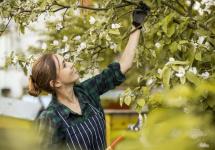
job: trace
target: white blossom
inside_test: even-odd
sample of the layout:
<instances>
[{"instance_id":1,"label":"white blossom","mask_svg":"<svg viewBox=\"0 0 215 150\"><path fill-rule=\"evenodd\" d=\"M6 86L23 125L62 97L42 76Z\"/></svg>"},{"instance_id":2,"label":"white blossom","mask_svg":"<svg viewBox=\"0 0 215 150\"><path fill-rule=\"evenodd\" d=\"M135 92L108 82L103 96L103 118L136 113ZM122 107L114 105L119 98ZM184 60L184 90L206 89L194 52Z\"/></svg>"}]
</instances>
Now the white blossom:
<instances>
[{"instance_id":1,"label":"white blossom","mask_svg":"<svg viewBox=\"0 0 215 150\"><path fill-rule=\"evenodd\" d=\"M94 17L90 16L90 21L89 19L90 24L95 24L96 20Z\"/></svg>"},{"instance_id":2,"label":"white blossom","mask_svg":"<svg viewBox=\"0 0 215 150\"><path fill-rule=\"evenodd\" d=\"M15 63L17 63L18 59L19 58L15 55L12 62Z\"/></svg>"},{"instance_id":3,"label":"white blossom","mask_svg":"<svg viewBox=\"0 0 215 150\"><path fill-rule=\"evenodd\" d=\"M70 58L70 54L68 53L64 55L64 58L68 60Z\"/></svg>"},{"instance_id":4,"label":"white blossom","mask_svg":"<svg viewBox=\"0 0 215 150\"><path fill-rule=\"evenodd\" d=\"M43 50L47 49L47 44L46 43L42 43L42 46L41 47Z\"/></svg>"},{"instance_id":5,"label":"white blossom","mask_svg":"<svg viewBox=\"0 0 215 150\"><path fill-rule=\"evenodd\" d=\"M80 45L80 46L82 49L86 48L86 43L84 42L83 41Z\"/></svg>"},{"instance_id":6,"label":"white blossom","mask_svg":"<svg viewBox=\"0 0 215 150\"><path fill-rule=\"evenodd\" d=\"M117 47L117 46L114 42L110 42L110 49L116 49Z\"/></svg>"},{"instance_id":7,"label":"white blossom","mask_svg":"<svg viewBox=\"0 0 215 150\"><path fill-rule=\"evenodd\" d=\"M151 78L146 81L146 85L151 85L154 81L155 80Z\"/></svg>"},{"instance_id":8,"label":"white blossom","mask_svg":"<svg viewBox=\"0 0 215 150\"><path fill-rule=\"evenodd\" d=\"M183 110L183 112L188 113L191 111L186 107L184 107Z\"/></svg>"},{"instance_id":9,"label":"white blossom","mask_svg":"<svg viewBox=\"0 0 215 150\"><path fill-rule=\"evenodd\" d=\"M210 147L209 144L205 143L206 142L201 142L200 144L199 142L199 147L204 148L209 148Z\"/></svg>"},{"instance_id":10,"label":"white blossom","mask_svg":"<svg viewBox=\"0 0 215 150\"><path fill-rule=\"evenodd\" d=\"M112 29L117 29L121 27L122 26L118 23L113 24L115 23L113 23L111 26Z\"/></svg>"},{"instance_id":11,"label":"white blossom","mask_svg":"<svg viewBox=\"0 0 215 150\"><path fill-rule=\"evenodd\" d=\"M94 8L99 8L99 7L98 3L94 3Z\"/></svg>"},{"instance_id":12,"label":"white blossom","mask_svg":"<svg viewBox=\"0 0 215 150\"><path fill-rule=\"evenodd\" d=\"M55 46L59 45L59 41L58 40L54 40L52 44Z\"/></svg>"},{"instance_id":13,"label":"white blossom","mask_svg":"<svg viewBox=\"0 0 215 150\"><path fill-rule=\"evenodd\" d=\"M81 39L81 35L80 37L79 35L74 38L77 42L78 41Z\"/></svg>"},{"instance_id":14,"label":"white blossom","mask_svg":"<svg viewBox=\"0 0 215 150\"><path fill-rule=\"evenodd\" d=\"M199 43L196 43L192 38L191 41L194 47L197 48L198 44Z\"/></svg>"},{"instance_id":15,"label":"white blossom","mask_svg":"<svg viewBox=\"0 0 215 150\"><path fill-rule=\"evenodd\" d=\"M29 64L27 67L27 71L28 75L31 75L32 73L32 68ZM31 64L32 64L32 63L31 62Z\"/></svg>"},{"instance_id":16,"label":"white blossom","mask_svg":"<svg viewBox=\"0 0 215 150\"><path fill-rule=\"evenodd\" d=\"M186 0L186 3L189 5L192 3L188 0Z\"/></svg>"},{"instance_id":17,"label":"white blossom","mask_svg":"<svg viewBox=\"0 0 215 150\"><path fill-rule=\"evenodd\" d=\"M197 0L193 6L194 11L195 10L199 10L199 9L201 5Z\"/></svg>"},{"instance_id":18,"label":"white blossom","mask_svg":"<svg viewBox=\"0 0 215 150\"><path fill-rule=\"evenodd\" d=\"M192 67L187 71L189 71L196 75L197 73L197 68L196 67Z\"/></svg>"},{"instance_id":19,"label":"white blossom","mask_svg":"<svg viewBox=\"0 0 215 150\"><path fill-rule=\"evenodd\" d=\"M205 134L201 129L195 128L193 129L191 129L189 133L189 136L193 139L197 139L197 138L205 136Z\"/></svg>"},{"instance_id":20,"label":"white blossom","mask_svg":"<svg viewBox=\"0 0 215 150\"><path fill-rule=\"evenodd\" d=\"M77 51L78 49L78 53L79 52L87 47L86 43L84 42L82 42L78 47Z\"/></svg>"},{"instance_id":21,"label":"white blossom","mask_svg":"<svg viewBox=\"0 0 215 150\"><path fill-rule=\"evenodd\" d=\"M45 17L51 16L50 15L50 14L48 10L46 10L45 13Z\"/></svg>"},{"instance_id":22,"label":"white blossom","mask_svg":"<svg viewBox=\"0 0 215 150\"><path fill-rule=\"evenodd\" d=\"M57 23L56 28L56 30L61 30L63 27L62 23Z\"/></svg>"},{"instance_id":23,"label":"white blossom","mask_svg":"<svg viewBox=\"0 0 215 150\"><path fill-rule=\"evenodd\" d=\"M64 48L65 52L69 51L70 46L67 44L66 44Z\"/></svg>"},{"instance_id":24,"label":"white blossom","mask_svg":"<svg viewBox=\"0 0 215 150\"><path fill-rule=\"evenodd\" d=\"M161 44L157 42L155 45L157 48L160 48Z\"/></svg>"},{"instance_id":25,"label":"white blossom","mask_svg":"<svg viewBox=\"0 0 215 150\"><path fill-rule=\"evenodd\" d=\"M203 15L205 11L209 13L212 11L209 9L210 6L215 4L214 1L215 0L202 0L201 3L197 1L195 3L193 7L193 9L198 11L200 15ZM205 8L201 8L201 4L204 4L205 6Z\"/></svg>"},{"instance_id":26,"label":"white blossom","mask_svg":"<svg viewBox=\"0 0 215 150\"><path fill-rule=\"evenodd\" d=\"M170 57L169 60L169 62L172 62L176 60L172 57Z\"/></svg>"},{"instance_id":27,"label":"white blossom","mask_svg":"<svg viewBox=\"0 0 215 150\"><path fill-rule=\"evenodd\" d=\"M209 72L205 72L201 74L201 77L204 79L208 79L210 75Z\"/></svg>"},{"instance_id":28,"label":"white blossom","mask_svg":"<svg viewBox=\"0 0 215 150\"><path fill-rule=\"evenodd\" d=\"M205 39L205 37L204 36L200 36L198 39L197 43L199 44L203 44L203 42Z\"/></svg>"},{"instance_id":29,"label":"white blossom","mask_svg":"<svg viewBox=\"0 0 215 150\"><path fill-rule=\"evenodd\" d=\"M157 71L158 74L161 74L162 73L162 69L159 68Z\"/></svg>"},{"instance_id":30,"label":"white blossom","mask_svg":"<svg viewBox=\"0 0 215 150\"><path fill-rule=\"evenodd\" d=\"M180 66L179 69L175 75L180 78L181 76L182 78L185 74L185 69L184 68Z\"/></svg>"},{"instance_id":31,"label":"white blossom","mask_svg":"<svg viewBox=\"0 0 215 150\"><path fill-rule=\"evenodd\" d=\"M76 16L80 16L80 9L75 9L73 12L74 15Z\"/></svg>"},{"instance_id":32,"label":"white blossom","mask_svg":"<svg viewBox=\"0 0 215 150\"><path fill-rule=\"evenodd\" d=\"M68 37L66 36L64 36L62 42L67 42L68 41Z\"/></svg>"}]
</instances>

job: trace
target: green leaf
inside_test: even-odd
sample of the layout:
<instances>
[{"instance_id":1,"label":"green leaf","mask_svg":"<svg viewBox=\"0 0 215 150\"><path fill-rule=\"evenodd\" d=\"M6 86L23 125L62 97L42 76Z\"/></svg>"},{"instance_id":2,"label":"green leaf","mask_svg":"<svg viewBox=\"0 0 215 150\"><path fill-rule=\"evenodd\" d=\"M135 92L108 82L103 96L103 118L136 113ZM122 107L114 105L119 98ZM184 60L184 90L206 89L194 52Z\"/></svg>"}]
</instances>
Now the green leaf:
<instances>
[{"instance_id":1,"label":"green leaf","mask_svg":"<svg viewBox=\"0 0 215 150\"><path fill-rule=\"evenodd\" d=\"M170 80L172 73L171 68L168 67L164 69L163 72L163 76L162 74L163 79L163 83L165 88L169 89L170 87Z\"/></svg>"},{"instance_id":2,"label":"green leaf","mask_svg":"<svg viewBox=\"0 0 215 150\"><path fill-rule=\"evenodd\" d=\"M145 100L146 99L142 98L138 100L137 103L139 106L143 107L145 104Z\"/></svg>"},{"instance_id":3,"label":"green leaf","mask_svg":"<svg viewBox=\"0 0 215 150\"><path fill-rule=\"evenodd\" d=\"M171 24L171 26L168 25L172 22L172 21L174 14L175 13L171 13L168 15L161 21L162 29L164 32L164 33L169 34L166 36L171 37L170 35L172 35L174 33L175 29L175 25ZM169 29L170 28L172 29Z\"/></svg>"},{"instance_id":4,"label":"green leaf","mask_svg":"<svg viewBox=\"0 0 215 150\"><path fill-rule=\"evenodd\" d=\"M214 108L215 106L215 100L211 98L209 99L207 99L207 104L212 108Z\"/></svg>"},{"instance_id":5,"label":"green leaf","mask_svg":"<svg viewBox=\"0 0 215 150\"><path fill-rule=\"evenodd\" d=\"M185 19L183 22L181 22L177 31L179 31L179 33L182 33L185 29L186 31L187 25L189 22L189 18L188 17L186 18Z\"/></svg>"},{"instance_id":6,"label":"green leaf","mask_svg":"<svg viewBox=\"0 0 215 150\"><path fill-rule=\"evenodd\" d=\"M124 100L124 103L129 106L132 100L132 97L130 96L126 96Z\"/></svg>"},{"instance_id":7,"label":"green leaf","mask_svg":"<svg viewBox=\"0 0 215 150\"><path fill-rule=\"evenodd\" d=\"M122 108L124 98L121 94L120 97L120 105Z\"/></svg>"},{"instance_id":8,"label":"green leaf","mask_svg":"<svg viewBox=\"0 0 215 150\"><path fill-rule=\"evenodd\" d=\"M149 48L153 47L154 46L154 42L153 41L149 39L148 41L148 39L144 42L146 47Z\"/></svg>"},{"instance_id":9,"label":"green leaf","mask_svg":"<svg viewBox=\"0 0 215 150\"><path fill-rule=\"evenodd\" d=\"M150 90L148 86L142 86L140 90L141 92L144 96L148 96L150 94Z\"/></svg>"},{"instance_id":10,"label":"green leaf","mask_svg":"<svg viewBox=\"0 0 215 150\"><path fill-rule=\"evenodd\" d=\"M201 80L194 74L193 73L188 71L186 74L186 76L187 80L188 80L196 85L198 85L198 82L199 84Z\"/></svg>"},{"instance_id":11,"label":"green leaf","mask_svg":"<svg viewBox=\"0 0 215 150\"><path fill-rule=\"evenodd\" d=\"M141 113L142 109L142 107L137 104L135 108L136 112Z\"/></svg>"},{"instance_id":12,"label":"green leaf","mask_svg":"<svg viewBox=\"0 0 215 150\"><path fill-rule=\"evenodd\" d=\"M191 47L189 47L188 55L188 59L187 60L192 64L195 58L195 54L196 50L193 46Z\"/></svg>"},{"instance_id":13,"label":"green leaf","mask_svg":"<svg viewBox=\"0 0 215 150\"><path fill-rule=\"evenodd\" d=\"M25 26L23 26L22 23L19 27L20 32L23 34L25 33Z\"/></svg>"},{"instance_id":14,"label":"green leaf","mask_svg":"<svg viewBox=\"0 0 215 150\"><path fill-rule=\"evenodd\" d=\"M96 60L100 62L105 60L104 59L103 57L102 57L100 57Z\"/></svg>"},{"instance_id":15,"label":"green leaf","mask_svg":"<svg viewBox=\"0 0 215 150\"><path fill-rule=\"evenodd\" d=\"M166 33L168 37L170 37L175 33L175 29L176 25L174 23L169 26L171 27L168 27L167 32L168 33Z\"/></svg>"},{"instance_id":16,"label":"green leaf","mask_svg":"<svg viewBox=\"0 0 215 150\"><path fill-rule=\"evenodd\" d=\"M172 68L174 71L178 71L180 66L176 65L173 65Z\"/></svg>"},{"instance_id":17,"label":"green leaf","mask_svg":"<svg viewBox=\"0 0 215 150\"><path fill-rule=\"evenodd\" d=\"M196 53L195 58L197 60L202 61L202 56L201 51L200 51Z\"/></svg>"},{"instance_id":18,"label":"green leaf","mask_svg":"<svg viewBox=\"0 0 215 150\"><path fill-rule=\"evenodd\" d=\"M169 47L171 52L174 53L176 52L178 47L178 43L174 41L175 42L171 43Z\"/></svg>"},{"instance_id":19,"label":"green leaf","mask_svg":"<svg viewBox=\"0 0 215 150\"><path fill-rule=\"evenodd\" d=\"M187 40L181 40L180 39L179 44L186 44L190 42Z\"/></svg>"},{"instance_id":20,"label":"green leaf","mask_svg":"<svg viewBox=\"0 0 215 150\"><path fill-rule=\"evenodd\" d=\"M118 29L110 29L108 32L108 33L116 35L120 35L120 33Z\"/></svg>"},{"instance_id":21,"label":"green leaf","mask_svg":"<svg viewBox=\"0 0 215 150\"><path fill-rule=\"evenodd\" d=\"M157 1L157 5L160 6L161 6L161 0L155 0Z\"/></svg>"},{"instance_id":22,"label":"green leaf","mask_svg":"<svg viewBox=\"0 0 215 150\"><path fill-rule=\"evenodd\" d=\"M170 61L172 62L168 62L168 64L173 65L186 65L190 63L189 61Z\"/></svg>"}]
</instances>

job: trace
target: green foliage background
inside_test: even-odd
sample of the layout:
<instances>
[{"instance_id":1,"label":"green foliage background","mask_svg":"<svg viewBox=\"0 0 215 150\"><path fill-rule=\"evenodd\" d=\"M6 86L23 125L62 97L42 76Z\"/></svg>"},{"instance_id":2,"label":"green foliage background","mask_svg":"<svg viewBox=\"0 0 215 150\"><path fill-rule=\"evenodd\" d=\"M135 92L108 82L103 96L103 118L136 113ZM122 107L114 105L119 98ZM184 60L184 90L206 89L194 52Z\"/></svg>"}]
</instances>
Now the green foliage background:
<instances>
[{"instance_id":1,"label":"green foliage background","mask_svg":"<svg viewBox=\"0 0 215 150\"><path fill-rule=\"evenodd\" d=\"M139 44L136 50L136 55L133 69L127 74L128 78L125 84L129 86L120 98L120 104L132 105L139 112L144 105L148 104L150 109L147 120L144 125L141 136L139 138L143 148L150 150L154 149L158 150L169 149L215 149L215 128L214 130L215 114L215 83L214 79L215 59L215 5L213 1L207 3L200 0L147 0L143 1L152 9L143 25L142 34ZM5 65L5 70L9 65L18 64L22 67L24 72L28 75L28 68L36 55L49 51L59 53L63 55L69 60L74 62L79 70L81 75L92 73L95 68L103 68L114 59L115 56L119 56L123 51L128 39L131 26L131 13L140 0L131 1L123 0L113 0L93 1L91 6L84 7L73 0L44 0L32 1L8 0L0 3L0 13L2 20L0 27L1 34L6 29L7 23L5 19L9 20L13 19L18 25L20 32L24 33L26 28L31 22L35 22L40 15L45 14L48 16L61 12L62 19L54 21L47 21L46 27L47 31L40 34L48 38L42 40L43 45L48 45L44 50L40 47L29 47L33 56L26 56L22 54L11 53L7 58ZM120 28L111 28L114 23L122 25ZM81 15L74 14L74 11L81 10ZM200 3L200 7L197 11L194 6ZM88 20L94 18L93 23ZM81 39L76 39L78 35Z\"/></svg>"}]
</instances>

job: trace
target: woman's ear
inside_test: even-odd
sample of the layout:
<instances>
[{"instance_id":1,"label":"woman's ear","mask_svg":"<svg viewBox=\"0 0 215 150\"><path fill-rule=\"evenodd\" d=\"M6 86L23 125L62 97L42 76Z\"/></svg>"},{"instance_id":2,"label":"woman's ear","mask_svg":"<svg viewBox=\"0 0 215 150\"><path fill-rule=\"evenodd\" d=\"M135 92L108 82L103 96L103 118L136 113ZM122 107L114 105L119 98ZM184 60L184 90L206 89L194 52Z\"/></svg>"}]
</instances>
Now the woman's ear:
<instances>
[{"instance_id":1,"label":"woman's ear","mask_svg":"<svg viewBox=\"0 0 215 150\"><path fill-rule=\"evenodd\" d=\"M49 82L51 87L53 88L55 88L53 87L58 88L62 85L60 81L56 80L54 80L56 81L52 80Z\"/></svg>"}]
</instances>

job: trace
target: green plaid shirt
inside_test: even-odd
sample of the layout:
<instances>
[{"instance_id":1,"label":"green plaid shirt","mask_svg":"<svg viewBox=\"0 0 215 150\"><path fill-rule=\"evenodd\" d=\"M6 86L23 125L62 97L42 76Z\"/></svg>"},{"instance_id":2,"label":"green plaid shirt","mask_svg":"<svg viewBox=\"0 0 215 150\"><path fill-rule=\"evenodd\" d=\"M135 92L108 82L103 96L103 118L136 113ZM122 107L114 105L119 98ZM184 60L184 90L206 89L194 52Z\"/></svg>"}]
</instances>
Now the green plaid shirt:
<instances>
[{"instance_id":1,"label":"green plaid shirt","mask_svg":"<svg viewBox=\"0 0 215 150\"><path fill-rule=\"evenodd\" d=\"M59 149L59 147L64 150L65 142L64 136L65 134L65 128L62 126L63 124L62 120L58 117L54 110L58 109L64 117L69 121L70 125L73 125L82 121L91 116L93 112L90 107L87 103L89 103L99 109L103 113L104 113L103 109L100 103L100 95L101 95L109 90L113 89L117 86L121 84L126 78L124 74L120 70L120 64L117 62L113 62L99 74L92 77L80 83L74 85L73 87L75 94L78 98L82 112L82 115L77 114L64 105L58 102L57 98L52 94L52 100L47 109L42 112L36 121L37 128L38 132L41 137L41 144L44 149Z\"/></svg>"}]
</instances>

